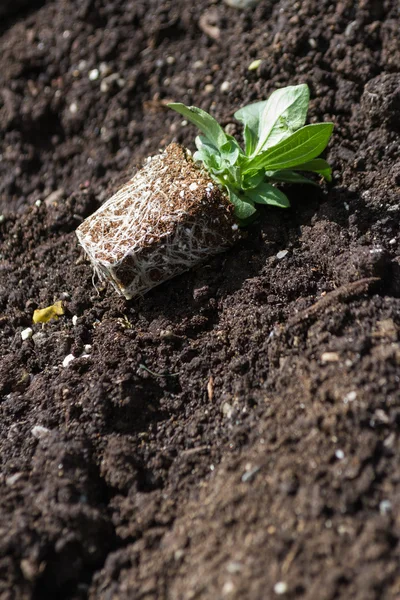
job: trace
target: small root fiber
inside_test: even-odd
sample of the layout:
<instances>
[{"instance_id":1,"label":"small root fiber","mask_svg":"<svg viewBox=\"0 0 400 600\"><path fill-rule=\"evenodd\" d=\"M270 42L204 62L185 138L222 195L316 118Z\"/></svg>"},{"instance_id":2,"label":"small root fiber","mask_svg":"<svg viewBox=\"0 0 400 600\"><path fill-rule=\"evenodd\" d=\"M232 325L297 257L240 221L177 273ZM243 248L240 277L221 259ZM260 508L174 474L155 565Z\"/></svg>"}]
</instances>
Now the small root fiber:
<instances>
[{"instance_id":1,"label":"small root fiber","mask_svg":"<svg viewBox=\"0 0 400 600\"><path fill-rule=\"evenodd\" d=\"M146 292L157 285L189 269L210 256L225 250L241 237L240 231L233 215L233 208L224 192L202 171L196 166L188 152L178 144L171 144L162 154L148 158L144 167L114 195L80 225L76 232L80 243L89 257L96 272L101 280L109 280L118 292L128 299Z\"/></svg>"}]
</instances>

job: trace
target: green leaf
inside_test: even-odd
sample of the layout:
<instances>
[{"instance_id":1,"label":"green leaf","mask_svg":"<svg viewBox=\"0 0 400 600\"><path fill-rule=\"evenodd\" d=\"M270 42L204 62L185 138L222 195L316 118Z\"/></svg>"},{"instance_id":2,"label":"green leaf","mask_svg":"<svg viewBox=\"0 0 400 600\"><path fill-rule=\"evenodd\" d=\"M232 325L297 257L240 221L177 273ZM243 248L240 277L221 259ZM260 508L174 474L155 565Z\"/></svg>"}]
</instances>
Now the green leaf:
<instances>
[{"instance_id":1,"label":"green leaf","mask_svg":"<svg viewBox=\"0 0 400 600\"><path fill-rule=\"evenodd\" d=\"M258 138L258 142L253 154L257 154L264 150L275 145L293 133L305 124L309 101L309 90L307 84L302 84L297 86L291 86L276 90L269 98L264 107L259 119Z\"/></svg>"},{"instance_id":2,"label":"green leaf","mask_svg":"<svg viewBox=\"0 0 400 600\"><path fill-rule=\"evenodd\" d=\"M245 175L242 179L241 186L243 190L251 189L255 188L265 179L265 175L263 170L260 170L260 171L256 173L252 173Z\"/></svg>"},{"instance_id":3,"label":"green leaf","mask_svg":"<svg viewBox=\"0 0 400 600\"><path fill-rule=\"evenodd\" d=\"M293 184L297 183L304 184L309 184L314 186L319 187L318 183L301 175L301 174L291 170L279 170L277 171L269 171L265 174L268 179L276 182Z\"/></svg>"},{"instance_id":4,"label":"green leaf","mask_svg":"<svg viewBox=\"0 0 400 600\"><path fill-rule=\"evenodd\" d=\"M326 160L319 158L304 163L297 166L296 169L303 171L308 171L317 173L324 177L328 182L332 181L332 170L330 166Z\"/></svg>"},{"instance_id":5,"label":"green leaf","mask_svg":"<svg viewBox=\"0 0 400 600\"><path fill-rule=\"evenodd\" d=\"M269 171L274 170L291 169L314 159L324 150L328 143L333 129L333 123L323 123L321 124L314 124L303 127L290 136L271 148L260 154L250 161L247 166L245 172L256 171L262 168Z\"/></svg>"},{"instance_id":6,"label":"green leaf","mask_svg":"<svg viewBox=\"0 0 400 600\"><path fill-rule=\"evenodd\" d=\"M206 112L194 106L188 107L181 103L170 103L166 106L174 110L183 116L198 127L204 134L212 144L218 148L224 144L227 140L227 137L222 128L214 118Z\"/></svg>"},{"instance_id":7,"label":"green leaf","mask_svg":"<svg viewBox=\"0 0 400 600\"><path fill-rule=\"evenodd\" d=\"M268 101L261 101L246 106L240 109L233 114L236 119L244 124L244 137L246 154L251 155L254 151L258 142L259 120L264 108Z\"/></svg>"},{"instance_id":8,"label":"green leaf","mask_svg":"<svg viewBox=\"0 0 400 600\"><path fill-rule=\"evenodd\" d=\"M247 219L253 215L256 211L253 201L249 198L246 198L246 200L242 200L232 189L233 188L228 188L230 202L232 203L235 209L234 213L237 218L241 220Z\"/></svg>"},{"instance_id":9,"label":"green leaf","mask_svg":"<svg viewBox=\"0 0 400 600\"><path fill-rule=\"evenodd\" d=\"M203 136L196 136L195 143L198 150L193 156L194 161L202 161L208 169L218 172L221 168L222 159L219 151L213 144L209 143L207 138Z\"/></svg>"},{"instance_id":10,"label":"green leaf","mask_svg":"<svg viewBox=\"0 0 400 600\"><path fill-rule=\"evenodd\" d=\"M248 190L245 195L253 202L257 204L265 204L277 206L281 208L286 208L290 207L290 202L286 195L278 189L272 185L267 183L261 183L258 187L252 190Z\"/></svg>"},{"instance_id":11,"label":"green leaf","mask_svg":"<svg viewBox=\"0 0 400 600\"><path fill-rule=\"evenodd\" d=\"M227 141L220 149L223 160L225 160L228 166L232 166L236 165L240 153L240 149L236 141L232 139Z\"/></svg>"}]
</instances>

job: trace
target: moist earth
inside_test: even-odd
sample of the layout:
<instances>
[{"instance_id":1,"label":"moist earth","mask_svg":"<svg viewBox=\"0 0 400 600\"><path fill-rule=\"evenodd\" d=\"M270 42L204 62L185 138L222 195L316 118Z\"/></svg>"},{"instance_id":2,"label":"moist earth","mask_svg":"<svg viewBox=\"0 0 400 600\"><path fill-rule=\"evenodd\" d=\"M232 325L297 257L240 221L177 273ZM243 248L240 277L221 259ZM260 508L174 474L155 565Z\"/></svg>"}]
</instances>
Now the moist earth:
<instances>
[{"instance_id":1,"label":"moist earth","mask_svg":"<svg viewBox=\"0 0 400 600\"><path fill-rule=\"evenodd\" d=\"M26 3L16 14L3 12L0 27L0 353L0 600L230 599L301 598L308 600L388 600L399 598L400 474L400 234L400 78L399 4L395 1L262 0L254 9L238 10L216 1L58 0ZM333 120L336 128L326 155L333 168L333 183L319 188L287 187L291 210L264 209L243 240L232 249L130 303L92 279L92 270L77 243L74 229L132 175L145 159L173 141L193 147L195 129L165 107L172 100L200 106L217 117L230 134L241 134L231 115L241 105L266 98L275 88L305 82L311 87L310 122ZM64 315L43 325L32 323L33 311L63 301ZM255 71L247 68L257 58L262 62ZM20 337L31 326L33 337Z\"/></svg>"}]
</instances>

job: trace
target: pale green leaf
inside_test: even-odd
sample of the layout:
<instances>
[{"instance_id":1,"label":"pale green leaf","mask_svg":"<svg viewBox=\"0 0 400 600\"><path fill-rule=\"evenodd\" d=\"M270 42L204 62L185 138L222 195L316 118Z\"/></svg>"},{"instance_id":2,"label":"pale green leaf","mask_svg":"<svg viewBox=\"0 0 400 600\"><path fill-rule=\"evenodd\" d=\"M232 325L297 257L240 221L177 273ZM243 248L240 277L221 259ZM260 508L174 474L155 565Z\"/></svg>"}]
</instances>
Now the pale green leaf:
<instances>
[{"instance_id":1,"label":"pale green leaf","mask_svg":"<svg viewBox=\"0 0 400 600\"><path fill-rule=\"evenodd\" d=\"M290 207L290 202L286 195L278 189L272 185L267 183L261 183L258 187L252 190L248 190L245 195L253 202L257 204L264 204L273 205L282 208L286 208Z\"/></svg>"},{"instance_id":2,"label":"pale green leaf","mask_svg":"<svg viewBox=\"0 0 400 600\"><path fill-rule=\"evenodd\" d=\"M252 216L256 211L254 204L250 198L243 200L230 188L228 190L229 194L229 198L235 209L234 213L237 218L241 220L245 220Z\"/></svg>"},{"instance_id":3,"label":"pale green leaf","mask_svg":"<svg viewBox=\"0 0 400 600\"><path fill-rule=\"evenodd\" d=\"M258 142L259 120L264 108L268 101L262 101L251 104L244 107L235 112L234 116L236 119L244 124L244 137L246 154L251 155L254 151Z\"/></svg>"},{"instance_id":4,"label":"pale green leaf","mask_svg":"<svg viewBox=\"0 0 400 600\"><path fill-rule=\"evenodd\" d=\"M169 103L168 107L177 112L194 124L200 129L212 144L218 148L224 144L227 140L227 137L222 128L214 118L206 112L194 106L188 107L181 103Z\"/></svg>"}]
</instances>

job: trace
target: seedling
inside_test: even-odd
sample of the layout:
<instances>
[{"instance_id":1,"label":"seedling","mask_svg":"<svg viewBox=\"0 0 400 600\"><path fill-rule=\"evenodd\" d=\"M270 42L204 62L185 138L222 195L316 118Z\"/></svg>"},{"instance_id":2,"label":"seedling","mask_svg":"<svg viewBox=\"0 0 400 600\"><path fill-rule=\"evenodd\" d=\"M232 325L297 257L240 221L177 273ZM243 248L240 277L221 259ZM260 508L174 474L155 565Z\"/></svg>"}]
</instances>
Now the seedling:
<instances>
[{"instance_id":1,"label":"seedling","mask_svg":"<svg viewBox=\"0 0 400 600\"><path fill-rule=\"evenodd\" d=\"M280 183L315 183L301 174L308 171L319 174L329 181L331 177L331 169L326 161L318 157L328 143L333 127L332 123L305 125L310 92L305 84L277 90L268 100L249 105L236 112L235 116L244 126L244 150L235 138L227 134L213 117L201 109L174 103L168 105L196 125L202 133L196 140L197 150L192 159L190 151L173 143L160 155L149 158L141 170L77 229L78 239L89 257L100 279L108 279L117 290L129 299L185 271L211 255L221 252L236 242L242 235L238 225L246 225L255 216L257 204L267 204L285 208L289 206L288 197L274 185Z\"/></svg>"},{"instance_id":2,"label":"seedling","mask_svg":"<svg viewBox=\"0 0 400 600\"><path fill-rule=\"evenodd\" d=\"M306 183L315 185L315 182L305 177L301 172L312 172L322 175L326 180L331 181L331 168L325 160L318 157L328 144L333 128L333 123L322 123L305 125L309 102L309 90L306 84L278 89L267 100L248 105L237 111L233 116L244 125L244 150L233 136L228 135L211 115L196 107L188 107L180 103L172 103L168 106L182 115L197 126L203 134L196 137L195 143L198 151L194 154L194 160L201 162L212 178L220 185L224 187L235 210L235 214L241 222L255 215L257 204L267 204L285 208L290 206L287 196L273 185L277 183Z\"/></svg>"}]
</instances>

